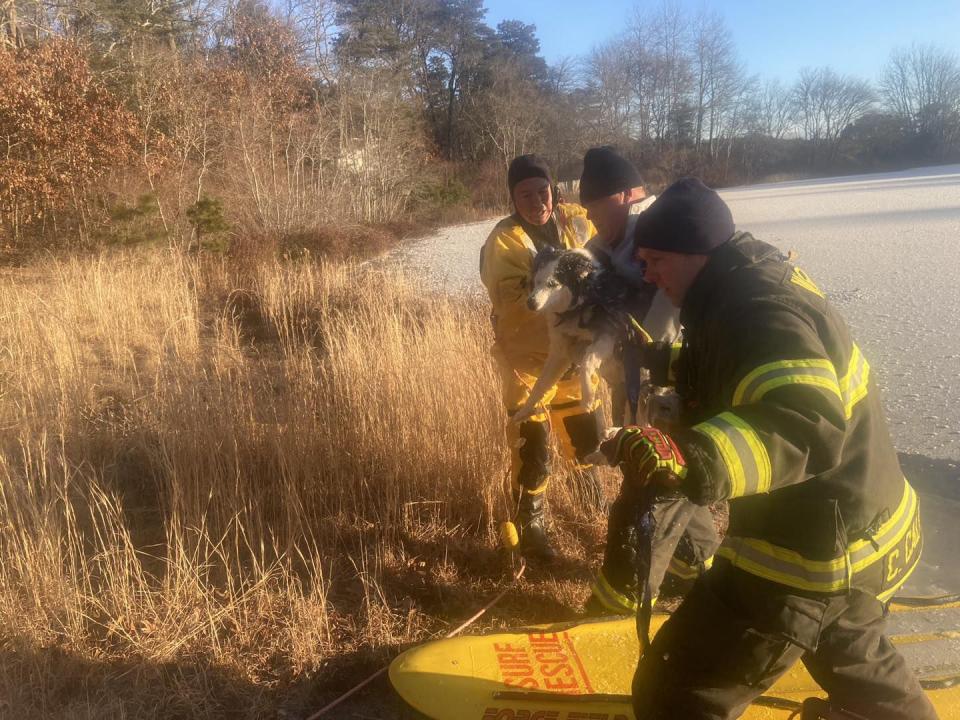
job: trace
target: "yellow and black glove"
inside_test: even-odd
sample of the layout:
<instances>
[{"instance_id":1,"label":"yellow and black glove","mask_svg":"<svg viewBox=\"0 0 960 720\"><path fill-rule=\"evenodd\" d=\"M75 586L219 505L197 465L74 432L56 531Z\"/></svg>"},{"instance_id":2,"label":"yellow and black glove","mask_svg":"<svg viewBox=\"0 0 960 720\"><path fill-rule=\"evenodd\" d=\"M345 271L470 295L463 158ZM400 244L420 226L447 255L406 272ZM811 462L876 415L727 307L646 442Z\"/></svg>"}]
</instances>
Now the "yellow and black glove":
<instances>
[{"instance_id":1,"label":"yellow and black glove","mask_svg":"<svg viewBox=\"0 0 960 720\"><path fill-rule=\"evenodd\" d=\"M611 438L600 445L600 450L611 465L624 464L637 483L646 484L653 480L669 487L677 487L687 472L687 465L679 448L670 436L654 427L623 427Z\"/></svg>"}]
</instances>

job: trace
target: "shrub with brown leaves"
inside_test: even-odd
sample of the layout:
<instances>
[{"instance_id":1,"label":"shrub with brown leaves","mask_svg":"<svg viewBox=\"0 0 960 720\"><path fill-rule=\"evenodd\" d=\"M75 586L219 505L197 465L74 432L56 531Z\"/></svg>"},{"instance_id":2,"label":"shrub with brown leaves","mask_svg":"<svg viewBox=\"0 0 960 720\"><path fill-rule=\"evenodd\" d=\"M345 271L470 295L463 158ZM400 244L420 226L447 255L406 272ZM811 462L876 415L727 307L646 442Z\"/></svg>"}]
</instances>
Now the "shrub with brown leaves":
<instances>
[{"instance_id":1,"label":"shrub with brown leaves","mask_svg":"<svg viewBox=\"0 0 960 720\"><path fill-rule=\"evenodd\" d=\"M80 47L74 43L59 40L15 51L0 50L0 86L4 100L0 107L0 220L5 230L15 238L24 225L38 220L64 206L78 207L78 198L90 182L125 160L132 147L135 127L134 119L104 85L94 77Z\"/></svg>"}]
</instances>

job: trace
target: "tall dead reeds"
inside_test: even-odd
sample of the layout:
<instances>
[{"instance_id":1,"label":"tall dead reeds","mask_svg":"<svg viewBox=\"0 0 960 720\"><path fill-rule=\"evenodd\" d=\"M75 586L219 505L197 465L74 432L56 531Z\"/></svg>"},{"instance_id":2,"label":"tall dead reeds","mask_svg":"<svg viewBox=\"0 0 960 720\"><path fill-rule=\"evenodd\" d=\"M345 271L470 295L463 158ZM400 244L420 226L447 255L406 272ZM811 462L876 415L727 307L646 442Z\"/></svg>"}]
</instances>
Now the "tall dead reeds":
<instances>
[{"instance_id":1,"label":"tall dead reeds","mask_svg":"<svg viewBox=\"0 0 960 720\"><path fill-rule=\"evenodd\" d=\"M493 521L506 512L502 489L507 466L497 379L489 357L490 335L483 302L427 295L411 280L379 268L270 260L239 272L222 259L197 259L157 250L56 262L7 276L0 283L2 378L0 410L0 643L32 658L0 658L0 685L19 682L13 666L42 683L67 653L78 662L131 664L103 674L159 672L166 680L143 689L187 703L187 716L217 715L200 686L172 691L167 668L189 661L191 668L221 668L254 695L295 680L351 650L395 645L418 637L431 622L397 578L411 576L424 587L468 582L448 553L493 545ZM161 718L165 713L114 699L127 711ZM48 716L71 713L54 702ZM53 665L45 653L61 652Z\"/></svg>"}]
</instances>

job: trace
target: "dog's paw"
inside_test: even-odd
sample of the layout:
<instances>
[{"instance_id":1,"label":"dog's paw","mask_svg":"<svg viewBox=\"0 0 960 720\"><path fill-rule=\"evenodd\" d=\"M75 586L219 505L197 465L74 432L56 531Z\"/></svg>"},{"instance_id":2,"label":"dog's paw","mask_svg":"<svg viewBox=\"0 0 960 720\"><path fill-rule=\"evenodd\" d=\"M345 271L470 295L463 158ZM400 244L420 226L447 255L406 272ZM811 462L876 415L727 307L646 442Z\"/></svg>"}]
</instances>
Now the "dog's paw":
<instances>
[{"instance_id":1,"label":"dog's paw","mask_svg":"<svg viewBox=\"0 0 960 720\"><path fill-rule=\"evenodd\" d=\"M597 450L584 457L584 462L589 465L606 466L610 466L610 461L602 451Z\"/></svg>"},{"instance_id":2,"label":"dog's paw","mask_svg":"<svg viewBox=\"0 0 960 720\"><path fill-rule=\"evenodd\" d=\"M535 414L536 410L535 408L528 408L524 407L520 409L509 418L508 424L518 425L527 420Z\"/></svg>"},{"instance_id":3,"label":"dog's paw","mask_svg":"<svg viewBox=\"0 0 960 720\"><path fill-rule=\"evenodd\" d=\"M601 441L607 441L613 439L622 428L620 427L612 426L605 429L602 434Z\"/></svg>"},{"instance_id":4,"label":"dog's paw","mask_svg":"<svg viewBox=\"0 0 960 720\"><path fill-rule=\"evenodd\" d=\"M598 449L584 457L584 462L590 464L607 466L612 465L610 459L606 456L602 450ZM622 428L618 427L607 427L601 432L600 443L606 443L613 439Z\"/></svg>"}]
</instances>

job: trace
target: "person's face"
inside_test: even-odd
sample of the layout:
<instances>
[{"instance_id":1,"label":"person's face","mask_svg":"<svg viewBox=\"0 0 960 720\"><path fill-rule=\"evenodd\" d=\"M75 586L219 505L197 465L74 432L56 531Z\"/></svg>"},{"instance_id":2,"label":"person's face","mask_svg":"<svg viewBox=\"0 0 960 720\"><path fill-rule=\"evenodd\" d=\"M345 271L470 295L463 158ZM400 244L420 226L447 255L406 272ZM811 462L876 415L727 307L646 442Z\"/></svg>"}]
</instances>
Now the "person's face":
<instances>
[{"instance_id":1,"label":"person's face","mask_svg":"<svg viewBox=\"0 0 960 720\"><path fill-rule=\"evenodd\" d=\"M644 248L639 248L636 256L646 264L644 279L662 289L675 307L681 307L687 293L693 282L708 260L708 255L691 255Z\"/></svg>"},{"instance_id":2,"label":"person's face","mask_svg":"<svg viewBox=\"0 0 960 720\"><path fill-rule=\"evenodd\" d=\"M540 226L546 224L553 211L553 198L549 182L545 178L536 177L523 180L514 187L513 200L517 211L524 220L532 225Z\"/></svg>"},{"instance_id":3,"label":"person's face","mask_svg":"<svg viewBox=\"0 0 960 720\"><path fill-rule=\"evenodd\" d=\"M614 195L603 197L584 204L587 211L587 216L597 229L598 234L605 239L609 239L620 230L625 221L629 206L624 201L625 193L619 193Z\"/></svg>"},{"instance_id":4,"label":"person's face","mask_svg":"<svg viewBox=\"0 0 960 720\"><path fill-rule=\"evenodd\" d=\"M596 227L599 235L606 240L612 240L623 228L629 213L629 204L642 199L647 195L642 188L635 188L583 204L587 211L588 218Z\"/></svg>"}]
</instances>

